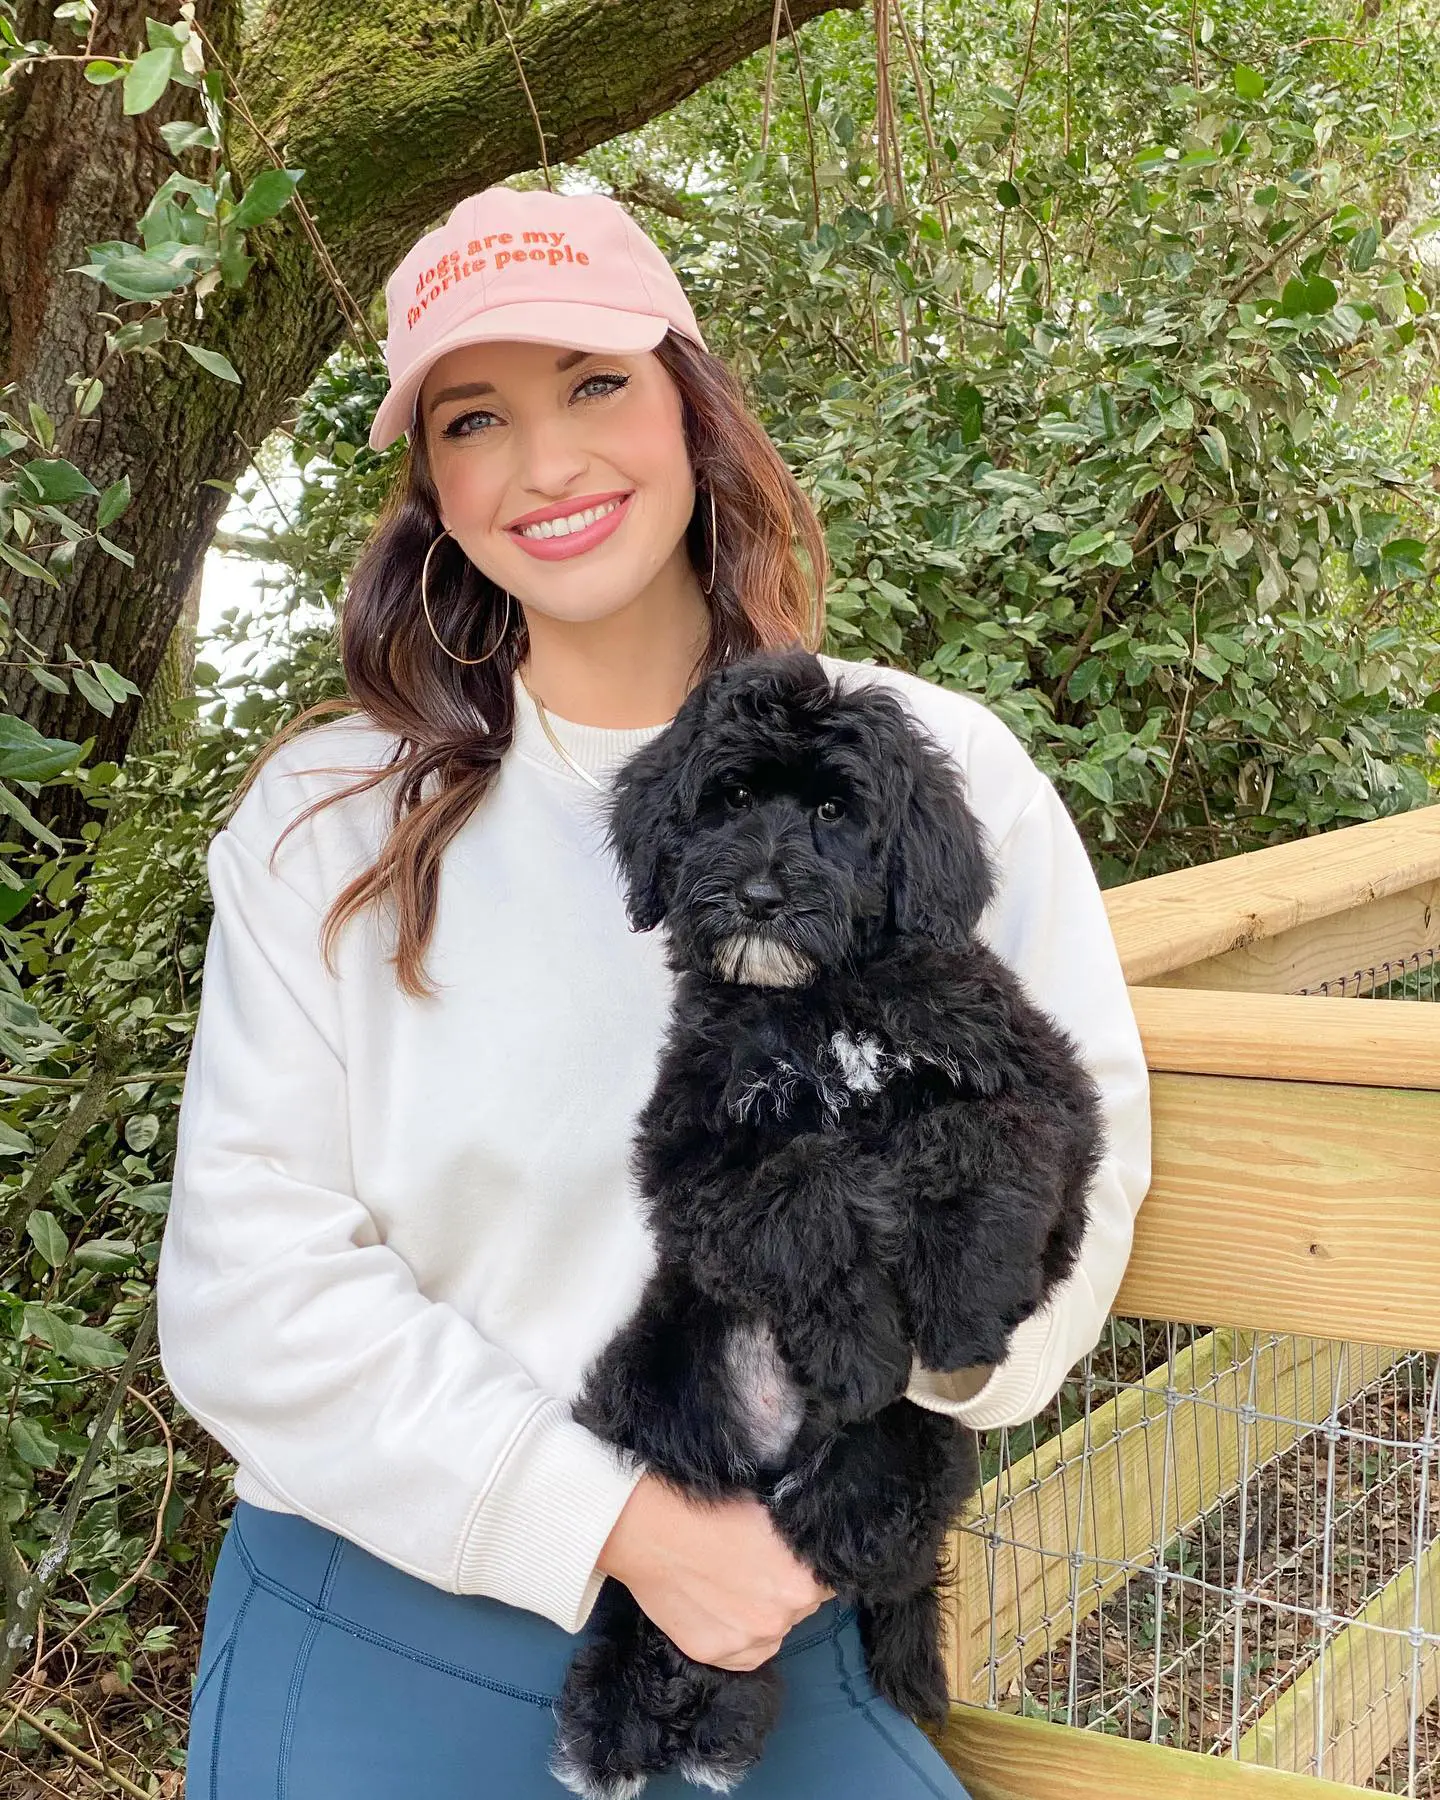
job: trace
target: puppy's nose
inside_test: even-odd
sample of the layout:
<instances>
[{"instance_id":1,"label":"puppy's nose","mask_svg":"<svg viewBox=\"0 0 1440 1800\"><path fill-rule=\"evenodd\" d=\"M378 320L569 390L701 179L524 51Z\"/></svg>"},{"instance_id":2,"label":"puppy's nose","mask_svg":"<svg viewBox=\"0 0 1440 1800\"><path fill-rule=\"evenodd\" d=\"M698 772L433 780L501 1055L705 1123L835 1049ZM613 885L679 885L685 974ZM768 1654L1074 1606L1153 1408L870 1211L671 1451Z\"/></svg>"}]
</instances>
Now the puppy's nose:
<instances>
[{"instance_id":1,"label":"puppy's nose","mask_svg":"<svg viewBox=\"0 0 1440 1800\"><path fill-rule=\"evenodd\" d=\"M773 880L765 876L753 876L740 883L739 896L746 909L753 915L760 918L770 918L780 909L784 899L782 891Z\"/></svg>"}]
</instances>

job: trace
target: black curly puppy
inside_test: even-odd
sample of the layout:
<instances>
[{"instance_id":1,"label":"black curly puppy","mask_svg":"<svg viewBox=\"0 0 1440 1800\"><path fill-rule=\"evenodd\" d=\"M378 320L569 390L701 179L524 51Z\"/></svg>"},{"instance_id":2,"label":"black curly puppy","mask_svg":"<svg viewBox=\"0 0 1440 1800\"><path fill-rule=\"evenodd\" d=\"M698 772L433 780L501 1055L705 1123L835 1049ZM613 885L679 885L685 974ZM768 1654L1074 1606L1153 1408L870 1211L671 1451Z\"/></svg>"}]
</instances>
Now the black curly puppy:
<instances>
[{"instance_id":1,"label":"black curly puppy","mask_svg":"<svg viewBox=\"0 0 1440 1800\"><path fill-rule=\"evenodd\" d=\"M759 1495L791 1549L857 1610L870 1671L879 1691L916 1718L942 1718L948 1703L939 1643L939 1558L946 1529L977 1477L971 1435L950 1418L903 1399L913 1356L935 1371L1001 1361L1011 1332L1073 1267L1085 1220L1085 1194L1102 1149L1098 1095L1068 1039L972 931L994 887L981 827L962 796L958 769L890 694L872 686L839 691L811 653L796 649L753 654L711 675L617 775L607 822L634 930L665 924L676 1000L654 1090L639 1118L632 1163L656 1242L657 1265L634 1316L589 1368L574 1416L698 1496ZM688 1660L612 1578L601 1588L590 1640L574 1658L560 1702L552 1773L585 1800L624 1800L671 1766L697 1785L726 1792L758 1758L781 1698L776 1664L739 1674Z\"/></svg>"}]
</instances>

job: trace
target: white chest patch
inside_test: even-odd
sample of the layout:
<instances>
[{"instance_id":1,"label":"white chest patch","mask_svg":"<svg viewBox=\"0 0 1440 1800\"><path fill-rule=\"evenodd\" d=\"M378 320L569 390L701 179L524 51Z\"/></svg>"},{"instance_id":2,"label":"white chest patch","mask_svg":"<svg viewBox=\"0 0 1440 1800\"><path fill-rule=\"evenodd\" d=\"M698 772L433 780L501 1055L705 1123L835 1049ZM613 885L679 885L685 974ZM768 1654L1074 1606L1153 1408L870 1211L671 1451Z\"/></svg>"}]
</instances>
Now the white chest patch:
<instances>
[{"instance_id":1,"label":"white chest patch","mask_svg":"<svg viewBox=\"0 0 1440 1800\"><path fill-rule=\"evenodd\" d=\"M863 1034L858 1039L843 1031L835 1031L830 1040L830 1050L840 1068L841 1078L852 1092L873 1094L878 1092L895 1067L910 1068L911 1060L908 1054L885 1051L873 1035Z\"/></svg>"},{"instance_id":2,"label":"white chest patch","mask_svg":"<svg viewBox=\"0 0 1440 1800\"><path fill-rule=\"evenodd\" d=\"M885 1050L875 1036L837 1030L805 1067L780 1056L736 1085L728 1104L733 1118L761 1120L768 1112L778 1121L788 1117L802 1088L814 1091L827 1122L834 1125L855 1096L872 1096L879 1093L896 1068L908 1069L913 1065L910 1054Z\"/></svg>"},{"instance_id":3,"label":"white chest patch","mask_svg":"<svg viewBox=\"0 0 1440 1800\"><path fill-rule=\"evenodd\" d=\"M762 1466L781 1462L792 1443L803 1419L804 1403L780 1355L769 1326L760 1320L732 1327L726 1345L726 1371L746 1450Z\"/></svg>"}]
</instances>

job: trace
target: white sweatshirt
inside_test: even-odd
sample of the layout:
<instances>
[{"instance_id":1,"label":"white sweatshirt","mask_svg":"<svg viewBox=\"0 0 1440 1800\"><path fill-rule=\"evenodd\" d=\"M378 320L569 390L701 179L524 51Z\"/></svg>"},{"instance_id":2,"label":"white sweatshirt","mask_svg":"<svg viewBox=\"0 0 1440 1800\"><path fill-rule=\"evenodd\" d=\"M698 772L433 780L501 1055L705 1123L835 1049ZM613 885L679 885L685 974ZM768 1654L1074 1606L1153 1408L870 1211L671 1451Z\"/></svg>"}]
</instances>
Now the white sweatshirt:
<instances>
[{"instance_id":1,"label":"white sweatshirt","mask_svg":"<svg viewBox=\"0 0 1440 1800\"><path fill-rule=\"evenodd\" d=\"M487 1594L579 1631L600 1588L595 1560L641 1471L568 1416L587 1362L632 1311L654 1258L626 1162L634 1121L651 1088L672 992L660 932L631 933L599 816L603 797L555 754L518 679L516 738L488 795L447 849L428 971L441 990L428 1000L407 997L393 979L388 921L369 908L341 932L333 977L321 962L318 928L332 896L372 861L384 835L390 784L320 811L267 860L283 825L316 796L385 761L394 740L360 715L312 729L274 756L207 851L214 917L180 1119L173 1197L158 1269L159 1340L163 1369L177 1398L237 1462L236 1496L309 1519L446 1591ZM1110 1151L1090 1191L1091 1218L1078 1267L1048 1305L1015 1331L1008 1356L970 1400L917 1366L910 1397L980 1428L1023 1422L1042 1408L1099 1334L1129 1255L1133 1219L1150 1179L1149 1079L1099 889L1064 805L1006 726L980 703L904 672L822 657L832 677L888 684L957 761L996 855L1001 882L979 932L1079 1045L1104 1097ZM610 730L551 718L557 737L601 781L661 727Z\"/></svg>"}]
</instances>

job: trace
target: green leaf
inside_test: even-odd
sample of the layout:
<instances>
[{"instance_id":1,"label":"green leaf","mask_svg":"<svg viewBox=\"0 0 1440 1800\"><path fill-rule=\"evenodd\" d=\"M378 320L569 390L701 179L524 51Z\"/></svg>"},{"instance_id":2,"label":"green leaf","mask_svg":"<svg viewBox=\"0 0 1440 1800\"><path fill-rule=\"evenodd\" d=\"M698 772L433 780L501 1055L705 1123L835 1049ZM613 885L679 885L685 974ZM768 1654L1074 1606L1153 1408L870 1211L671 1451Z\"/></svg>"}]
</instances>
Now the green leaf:
<instances>
[{"instance_id":1,"label":"green leaf","mask_svg":"<svg viewBox=\"0 0 1440 1800\"><path fill-rule=\"evenodd\" d=\"M250 183L229 221L236 229L245 230L278 214L289 201L303 173L300 169L272 169L261 171Z\"/></svg>"},{"instance_id":2,"label":"green leaf","mask_svg":"<svg viewBox=\"0 0 1440 1800\"><path fill-rule=\"evenodd\" d=\"M1101 764L1081 762L1073 762L1065 766L1066 777L1077 782L1104 803L1109 804L1114 800L1113 781L1109 771Z\"/></svg>"},{"instance_id":3,"label":"green leaf","mask_svg":"<svg viewBox=\"0 0 1440 1800\"><path fill-rule=\"evenodd\" d=\"M1200 432L1200 438L1215 465L1222 470L1228 470L1230 466L1229 446L1224 434L1215 426L1207 426Z\"/></svg>"},{"instance_id":4,"label":"green leaf","mask_svg":"<svg viewBox=\"0 0 1440 1800\"><path fill-rule=\"evenodd\" d=\"M53 1268L59 1268L65 1260L69 1250L68 1239L54 1214L45 1210L33 1211L26 1223L26 1231L47 1263Z\"/></svg>"},{"instance_id":5,"label":"green leaf","mask_svg":"<svg viewBox=\"0 0 1440 1800\"><path fill-rule=\"evenodd\" d=\"M150 109L162 95L169 83L176 60L175 48L167 46L148 50L135 59L124 79L123 110L126 115L142 114Z\"/></svg>"},{"instance_id":6,"label":"green leaf","mask_svg":"<svg viewBox=\"0 0 1440 1800\"><path fill-rule=\"evenodd\" d=\"M87 63L83 72L85 80L94 85L104 85L121 78L125 75L125 69L106 59L97 59Z\"/></svg>"},{"instance_id":7,"label":"green leaf","mask_svg":"<svg viewBox=\"0 0 1440 1800\"><path fill-rule=\"evenodd\" d=\"M85 475L74 465L65 459L36 459L20 466L17 475L22 485L38 502L61 506L97 491Z\"/></svg>"},{"instance_id":8,"label":"green leaf","mask_svg":"<svg viewBox=\"0 0 1440 1800\"><path fill-rule=\"evenodd\" d=\"M73 1328L63 1319L49 1308L36 1303L27 1303L23 1307L21 1337L38 1339L63 1356L69 1351L73 1338Z\"/></svg>"},{"instance_id":9,"label":"green leaf","mask_svg":"<svg viewBox=\"0 0 1440 1800\"><path fill-rule=\"evenodd\" d=\"M1317 274L1306 278L1294 277L1287 281L1282 292L1280 310L1284 317L1297 317L1304 315L1319 316L1331 310L1338 297L1338 288L1327 277Z\"/></svg>"},{"instance_id":10,"label":"green leaf","mask_svg":"<svg viewBox=\"0 0 1440 1800\"><path fill-rule=\"evenodd\" d=\"M183 290L194 277L197 258L193 250L183 245L166 245L149 252L123 244L90 246L91 263L80 266L80 272L89 274L122 298L141 301L165 298ZM164 336L164 320L150 322L160 327L159 335ZM127 349L137 346L127 342Z\"/></svg>"},{"instance_id":11,"label":"green leaf","mask_svg":"<svg viewBox=\"0 0 1440 1800\"><path fill-rule=\"evenodd\" d=\"M1063 548L1063 557L1067 562L1094 553L1106 542L1108 533L1099 528L1089 528L1070 538Z\"/></svg>"},{"instance_id":12,"label":"green leaf","mask_svg":"<svg viewBox=\"0 0 1440 1800\"><path fill-rule=\"evenodd\" d=\"M41 581L55 588L59 588L59 582L52 572L5 541L0 539L0 559L7 563L19 573Z\"/></svg>"},{"instance_id":13,"label":"green leaf","mask_svg":"<svg viewBox=\"0 0 1440 1800\"><path fill-rule=\"evenodd\" d=\"M59 853L63 853L65 847L61 839L31 813L24 803L4 784L0 782L0 812L5 812L18 821L33 837ZM67 691L61 683L61 691Z\"/></svg>"},{"instance_id":14,"label":"green leaf","mask_svg":"<svg viewBox=\"0 0 1440 1800\"><path fill-rule=\"evenodd\" d=\"M45 1469L53 1468L59 1460L59 1445L39 1421L18 1414L9 1424L9 1445L19 1459L31 1467Z\"/></svg>"},{"instance_id":15,"label":"green leaf","mask_svg":"<svg viewBox=\"0 0 1440 1800\"><path fill-rule=\"evenodd\" d=\"M1418 580L1426 577L1425 544L1417 539L1400 537L1391 539L1382 546L1381 554L1386 580Z\"/></svg>"},{"instance_id":16,"label":"green leaf","mask_svg":"<svg viewBox=\"0 0 1440 1800\"><path fill-rule=\"evenodd\" d=\"M129 477L127 472L108 487L102 494L97 511L97 528L102 530L123 514L130 504L131 492Z\"/></svg>"},{"instance_id":17,"label":"green leaf","mask_svg":"<svg viewBox=\"0 0 1440 1800\"><path fill-rule=\"evenodd\" d=\"M142 1113L129 1118L124 1129L125 1142L132 1151L143 1153L153 1145L159 1133L159 1120L154 1113Z\"/></svg>"},{"instance_id":18,"label":"green leaf","mask_svg":"<svg viewBox=\"0 0 1440 1800\"><path fill-rule=\"evenodd\" d=\"M55 431L54 421L45 409L32 399L27 408L33 434L45 450L53 447Z\"/></svg>"},{"instance_id":19,"label":"green leaf","mask_svg":"<svg viewBox=\"0 0 1440 1800\"><path fill-rule=\"evenodd\" d=\"M27 1154L33 1149L31 1138L0 1118L0 1154Z\"/></svg>"},{"instance_id":20,"label":"green leaf","mask_svg":"<svg viewBox=\"0 0 1440 1800\"><path fill-rule=\"evenodd\" d=\"M85 1368L100 1369L115 1366L123 1362L126 1354L124 1347L110 1334L97 1328L80 1325L70 1327L71 1343L59 1352L69 1360Z\"/></svg>"},{"instance_id":21,"label":"green leaf","mask_svg":"<svg viewBox=\"0 0 1440 1800\"><path fill-rule=\"evenodd\" d=\"M955 393L955 415L960 428L962 441L966 443L977 442L981 435L984 415L983 398L977 387L967 383Z\"/></svg>"},{"instance_id":22,"label":"green leaf","mask_svg":"<svg viewBox=\"0 0 1440 1800\"><path fill-rule=\"evenodd\" d=\"M1011 180L1002 180L997 185L995 191L996 197L1001 207L1008 210L1021 206L1022 197L1018 188Z\"/></svg>"},{"instance_id":23,"label":"green leaf","mask_svg":"<svg viewBox=\"0 0 1440 1800\"><path fill-rule=\"evenodd\" d=\"M1242 99L1257 100L1264 96L1266 85L1264 77L1256 70L1244 64L1238 64L1232 72L1235 90Z\"/></svg>"},{"instance_id":24,"label":"green leaf","mask_svg":"<svg viewBox=\"0 0 1440 1800\"><path fill-rule=\"evenodd\" d=\"M115 1238L99 1238L82 1243L74 1250L74 1260L81 1266L105 1272L119 1272L131 1266L136 1260L138 1253L136 1244L131 1240Z\"/></svg>"},{"instance_id":25,"label":"green leaf","mask_svg":"<svg viewBox=\"0 0 1440 1800\"><path fill-rule=\"evenodd\" d=\"M0 778L44 782L72 767L82 756L84 747L71 741L44 737L26 722L9 714L0 714Z\"/></svg>"},{"instance_id":26,"label":"green leaf","mask_svg":"<svg viewBox=\"0 0 1440 1800\"><path fill-rule=\"evenodd\" d=\"M1369 269L1374 262L1378 247L1379 233L1375 226L1367 225L1356 233L1349 246L1347 261L1352 271L1363 272Z\"/></svg>"},{"instance_id":27,"label":"green leaf","mask_svg":"<svg viewBox=\"0 0 1440 1800\"><path fill-rule=\"evenodd\" d=\"M80 668L71 672L76 687L86 700L106 717L113 716L115 702L102 685L86 669Z\"/></svg>"},{"instance_id":28,"label":"green leaf","mask_svg":"<svg viewBox=\"0 0 1440 1800\"><path fill-rule=\"evenodd\" d=\"M0 894L0 924L9 924L25 906L36 891L38 885L34 880L8 888ZM6 865L0 863L0 878L8 883L12 878L18 882ZM8 1033L0 1032L0 1041L5 1041L8 1050Z\"/></svg>"},{"instance_id":29,"label":"green leaf","mask_svg":"<svg viewBox=\"0 0 1440 1800\"><path fill-rule=\"evenodd\" d=\"M239 384L241 379L233 366L223 354L183 340L183 348L203 367L212 374L229 381Z\"/></svg>"},{"instance_id":30,"label":"green leaf","mask_svg":"<svg viewBox=\"0 0 1440 1800\"><path fill-rule=\"evenodd\" d=\"M172 155L177 157L190 149L216 149L218 145L210 127L186 120L173 120L161 125L160 133Z\"/></svg>"},{"instance_id":31,"label":"green leaf","mask_svg":"<svg viewBox=\"0 0 1440 1800\"><path fill-rule=\"evenodd\" d=\"M107 663L91 660L90 668L96 678L114 701L122 702L131 697L139 697L141 689Z\"/></svg>"},{"instance_id":32,"label":"green leaf","mask_svg":"<svg viewBox=\"0 0 1440 1800\"><path fill-rule=\"evenodd\" d=\"M163 1216L169 1211L172 1185L168 1182L159 1182L128 1190L119 1196L121 1202L135 1207L149 1214Z\"/></svg>"}]
</instances>

